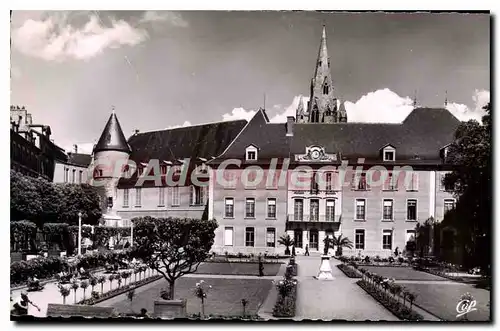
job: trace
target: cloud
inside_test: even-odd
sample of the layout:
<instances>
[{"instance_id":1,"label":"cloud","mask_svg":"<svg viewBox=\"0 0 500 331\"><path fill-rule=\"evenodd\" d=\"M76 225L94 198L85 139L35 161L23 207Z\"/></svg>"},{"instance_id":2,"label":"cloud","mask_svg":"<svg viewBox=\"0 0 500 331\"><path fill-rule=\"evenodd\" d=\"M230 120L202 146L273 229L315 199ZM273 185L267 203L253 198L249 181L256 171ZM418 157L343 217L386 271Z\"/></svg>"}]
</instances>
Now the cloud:
<instances>
[{"instance_id":1,"label":"cloud","mask_svg":"<svg viewBox=\"0 0 500 331\"><path fill-rule=\"evenodd\" d=\"M69 59L88 60L100 54L105 50L111 48L119 48L125 46L133 46L144 42L149 36L146 25L149 27L157 22L164 22L174 26L185 27L189 25L179 14L163 11L159 12L149 11L144 12L139 20L133 19L128 22L123 19L116 19L110 15L105 16L94 11L80 12L35 12L27 14L18 11L13 14L12 27L12 46L23 54L39 58L48 61L64 61Z\"/></svg>"},{"instance_id":2,"label":"cloud","mask_svg":"<svg viewBox=\"0 0 500 331\"><path fill-rule=\"evenodd\" d=\"M476 120L481 123L482 121L482 116L486 114L483 108L490 100L490 91L484 90L478 90L476 89L474 94L472 97L474 104L473 108L469 108L468 105L451 102L449 102L446 108L457 118L462 121L467 121L472 119Z\"/></svg>"},{"instance_id":3,"label":"cloud","mask_svg":"<svg viewBox=\"0 0 500 331\"><path fill-rule=\"evenodd\" d=\"M180 14L168 11L146 11L143 15L140 20L141 23L158 22L166 22L174 26L181 27L188 27L189 25L187 21L183 19Z\"/></svg>"},{"instance_id":4,"label":"cloud","mask_svg":"<svg viewBox=\"0 0 500 331\"><path fill-rule=\"evenodd\" d=\"M255 115L257 111L253 110L244 110L246 109L239 107L241 108L234 108L231 113L229 113L223 114L223 121L227 121L238 120L244 119L248 121Z\"/></svg>"},{"instance_id":5,"label":"cloud","mask_svg":"<svg viewBox=\"0 0 500 331\"><path fill-rule=\"evenodd\" d=\"M182 125L176 125L167 127L166 130L168 130L178 128L190 126L192 125L189 121L185 121Z\"/></svg>"},{"instance_id":6,"label":"cloud","mask_svg":"<svg viewBox=\"0 0 500 331\"><path fill-rule=\"evenodd\" d=\"M301 96L302 97L304 109L307 110L307 104L309 100L309 97L305 97L301 95L297 96L295 96L291 104L281 112L277 114L270 118L270 122L275 123L284 123L287 121L287 117L290 116L296 116L296 111L298 107L300 100ZM281 105L277 105L272 108L281 108Z\"/></svg>"},{"instance_id":7,"label":"cloud","mask_svg":"<svg viewBox=\"0 0 500 331\"><path fill-rule=\"evenodd\" d=\"M413 100L409 97L402 97L389 89L385 88L377 91L371 92L361 97L358 101L354 102L346 101L344 104L348 118L348 122L382 123L401 123L413 109Z\"/></svg>"}]
</instances>

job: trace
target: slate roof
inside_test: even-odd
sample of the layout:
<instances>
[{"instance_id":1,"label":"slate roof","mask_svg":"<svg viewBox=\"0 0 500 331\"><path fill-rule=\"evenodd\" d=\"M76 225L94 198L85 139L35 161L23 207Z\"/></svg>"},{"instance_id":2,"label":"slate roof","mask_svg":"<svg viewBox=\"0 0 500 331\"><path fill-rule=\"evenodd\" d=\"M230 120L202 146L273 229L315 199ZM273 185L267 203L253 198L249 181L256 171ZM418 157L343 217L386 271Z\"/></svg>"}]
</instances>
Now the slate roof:
<instances>
[{"instance_id":1,"label":"slate roof","mask_svg":"<svg viewBox=\"0 0 500 331\"><path fill-rule=\"evenodd\" d=\"M120 125L117 117L115 113L112 113L104 129L98 142L95 146L93 152L95 153L101 151L120 151L130 153L130 147L127 142Z\"/></svg>"},{"instance_id":2,"label":"slate roof","mask_svg":"<svg viewBox=\"0 0 500 331\"><path fill-rule=\"evenodd\" d=\"M136 162L143 162L147 163L150 159L157 159L161 161L173 161L181 159L190 158L193 160L199 157L209 160L221 154L240 132L247 123L246 119L233 121L220 122L158 131L139 133L134 135L129 138L128 143L132 149L130 159Z\"/></svg>"},{"instance_id":3,"label":"slate roof","mask_svg":"<svg viewBox=\"0 0 500 331\"><path fill-rule=\"evenodd\" d=\"M83 167L88 167L90 164L92 160L92 156L90 154L74 153L68 153L68 158L67 163Z\"/></svg>"},{"instance_id":4,"label":"slate roof","mask_svg":"<svg viewBox=\"0 0 500 331\"><path fill-rule=\"evenodd\" d=\"M286 123L275 124L269 122L264 110L259 111L237 138L222 155L211 163L217 163L228 158L244 159L246 146L253 144L259 148L258 159L263 162L271 158L290 158L293 162L295 154L304 154L307 146L317 145L325 148L325 152L330 154L339 153L342 158L351 159L364 158L368 161L380 162L382 148L389 144L396 148L396 162L403 160L418 163L440 160L440 149L453 141L454 133L460 122L448 110L439 108L417 108L411 112L401 124L367 123L339 123L329 124L307 123L301 124L293 123L293 137L286 137Z\"/></svg>"}]
</instances>

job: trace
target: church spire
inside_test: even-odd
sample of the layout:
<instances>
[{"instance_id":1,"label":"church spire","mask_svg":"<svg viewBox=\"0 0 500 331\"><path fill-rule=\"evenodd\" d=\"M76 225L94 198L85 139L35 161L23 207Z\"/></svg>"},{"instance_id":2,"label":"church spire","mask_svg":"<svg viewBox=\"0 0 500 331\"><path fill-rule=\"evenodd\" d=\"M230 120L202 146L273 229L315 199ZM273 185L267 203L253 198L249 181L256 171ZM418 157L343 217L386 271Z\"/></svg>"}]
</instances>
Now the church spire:
<instances>
[{"instance_id":1,"label":"church spire","mask_svg":"<svg viewBox=\"0 0 500 331\"><path fill-rule=\"evenodd\" d=\"M117 117L115 113L114 106L111 115L102 133L98 142L94 148L94 153L102 151L119 151L129 153L131 152L131 150L124 135Z\"/></svg>"}]
</instances>

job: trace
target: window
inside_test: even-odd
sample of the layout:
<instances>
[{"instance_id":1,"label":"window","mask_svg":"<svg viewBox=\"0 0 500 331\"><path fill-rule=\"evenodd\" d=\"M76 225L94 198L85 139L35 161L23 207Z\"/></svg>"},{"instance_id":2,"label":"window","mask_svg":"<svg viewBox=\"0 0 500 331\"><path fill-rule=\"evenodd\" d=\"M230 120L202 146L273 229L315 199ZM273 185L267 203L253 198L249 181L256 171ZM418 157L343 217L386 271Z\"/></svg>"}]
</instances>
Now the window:
<instances>
[{"instance_id":1,"label":"window","mask_svg":"<svg viewBox=\"0 0 500 331\"><path fill-rule=\"evenodd\" d=\"M393 220L393 200L389 199L384 199L383 202L383 220Z\"/></svg>"},{"instance_id":2,"label":"window","mask_svg":"<svg viewBox=\"0 0 500 331\"><path fill-rule=\"evenodd\" d=\"M317 178L318 174L317 173L313 173L311 177L311 187L310 192L311 190L311 194L317 194L319 190L319 187Z\"/></svg>"},{"instance_id":3,"label":"window","mask_svg":"<svg viewBox=\"0 0 500 331\"><path fill-rule=\"evenodd\" d=\"M76 179L76 169L73 169L72 172L72 183L75 183Z\"/></svg>"},{"instance_id":4,"label":"window","mask_svg":"<svg viewBox=\"0 0 500 331\"><path fill-rule=\"evenodd\" d=\"M312 249L317 250L319 245L319 237L318 230L315 229L311 229L309 232L309 247L312 251Z\"/></svg>"},{"instance_id":5,"label":"window","mask_svg":"<svg viewBox=\"0 0 500 331\"><path fill-rule=\"evenodd\" d=\"M178 206L180 205L179 188L178 186L174 186L171 188L172 196L172 203L171 201L172 206Z\"/></svg>"},{"instance_id":6,"label":"window","mask_svg":"<svg viewBox=\"0 0 500 331\"><path fill-rule=\"evenodd\" d=\"M137 207L141 206L141 188L136 188L136 199L135 206L137 206Z\"/></svg>"},{"instance_id":7,"label":"window","mask_svg":"<svg viewBox=\"0 0 500 331\"><path fill-rule=\"evenodd\" d=\"M303 200L301 199L295 199L294 202L294 220L302 221L303 219Z\"/></svg>"},{"instance_id":8,"label":"window","mask_svg":"<svg viewBox=\"0 0 500 331\"><path fill-rule=\"evenodd\" d=\"M267 218L272 218L272 219L276 218L276 199L274 198L269 198L267 201Z\"/></svg>"},{"instance_id":9,"label":"window","mask_svg":"<svg viewBox=\"0 0 500 331\"><path fill-rule=\"evenodd\" d=\"M417 173L413 171L407 173L407 176L409 176L409 180L407 190L410 191L418 191L418 173Z\"/></svg>"},{"instance_id":10,"label":"window","mask_svg":"<svg viewBox=\"0 0 500 331\"><path fill-rule=\"evenodd\" d=\"M392 250L392 230L383 230L383 239L382 243L383 249L387 249Z\"/></svg>"},{"instance_id":11,"label":"window","mask_svg":"<svg viewBox=\"0 0 500 331\"><path fill-rule=\"evenodd\" d=\"M123 207L128 207L129 205L129 189L127 188L126 187L123 191Z\"/></svg>"},{"instance_id":12,"label":"window","mask_svg":"<svg viewBox=\"0 0 500 331\"><path fill-rule=\"evenodd\" d=\"M411 220L413 221L417 220L417 200L413 199L409 200L407 200L407 220Z\"/></svg>"},{"instance_id":13,"label":"window","mask_svg":"<svg viewBox=\"0 0 500 331\"><path fill-rule=\"evenodd\" d=\"M226 227L224 231L224 245L227 246L233 246L233 228L231 227Z\"/></svg>"},{"instance_id":14,"label":"window","mask_svg":"<svg viewBox=\"0 0 500 331\"><path fill-rule=\"evenodd\" d=\"M204 192L203 187L197 186L192 186L194 185L190 186L190 205L197 205L195 206L203 205L204 203Z\"/></svg>"},{"instance_id":15,"label":"window","mask_svg":"<svg viewBox=\"0 0 500 331\"><path fill-rule=\"evenodd\" d=\"M232 198L226 198L225 201L225 217L228 218L233 218L234 216L234 199Z\"/></svg>"},{"instance_id":16,"label":"window","mask_svg":"<svg viewBox=\"0 0 500 331\"><path fill-rule=\"evenodd\" d=\"M361 173L363 174L360 174L358 185L358 190L367 190L368 186L367 185L366 177L366 173Z\"/></svg>"},{"instance_id":17,"label":"window","mask_svg":"<svg viewBox=\"0 0 500 331\"><path fill-rule=\"evenodd\" d=\"M251 145L246 148L246 160L249 161L256 161L257 159L257 149L255 146Z\"/></svg>"},{"instance_id":18,"label":"window","mask_svg":"<svg viewBox=\"0 0 500 331\"><path fill-rule=\"evenodd\" d=\"M333 184L332 186L333 178L333 174L331 172L327 172L329 173L326 173L326 187L325 187L327 192L332 192L333 190Z\"/></svg>"},{"instance_id":19,"label":"window","mask_svg":"<svg viewBox=\"0 0 500 331\"><path fill-rule=\"evenodd\" d=\"M444 215L446 215L446 213L455 208L455 200L453 199L445 199L444 202Z\"/></svg>"},{"instance_id":20,"label":"window","mask_svg":"<svg viewBox=\"0 0 500 331\"><path fill-rule=\"evenodd\" d=\"M355 249L365 249L365 230L361 229L357 229L356 231L355 229Z\"/></svg>"},{"instance_id":21,"label":"window","mask_svg":"<svg viewBox=\"0 0 500 331\"><path fill-rule=\"evenodd\" d=\"M318 221L319 215L319 200L317 199L311 199L310 202L310 221Z\"/></svg>"},{"instance_id":22,"label":"window","mask_svg":"<svg viewBox=\"0 0 500 331\"><path fill-rule=\"evenodd\" d=\"M385 181L383 190L392 191L397 190L397 178L394 177L392 173L388 173L386 181Z\"/></svg>"},{"instance_id":23,"label":"window","mask_svg":"<svg viewBox=\"0 0 500 331\"><path fill-rule=\"evenodd\" d=\"M255 199L253 198L246 198L245 209L245 217L248 218L255 218Z\"/></svg>"},{"instance_id":24,"label":"window","mask_svg":"<svg viewBox=\"0 0 500 331\"><path fill-rule=\"evenodd\" d=\"M415 241L415 230L407 230L406 233L406 243L410 241Z\"/></svg>"},{"instance_id":25,"label":"window","mask_svg":"<svg viewBox=\"0 0 500 331\"><path fill-rule=\"evenodd\" d=\"M245 230L245 246L248 247L254 247L255 233L255 231L253 227L247 227Z\"/></svg>"},{"instance_id":26,"label":"window","mask_svg":"<svg viewBox=\"0 0 500 331\"><path fill-rule=\"evenodd\" d=\"M297 229L295 230L294 231L294 239L295 247L300 248L304 247L303 246L303 232L301 229Z\"/></svg>"},{"instance_id":27,"label":"window","mask_svg":"<svg viewBox=\"0 0 500 331\"><path fill-rule=\"evenodd\" d=\"M383 153L383 161L395 161L395 150L393 147L389 147L384 148Z\"/></svg>"},{"instance_id":28,"label":"window","mask_svg":"<svg viewBox=\"0 0 500 331\"><path fill-rule=\"evenodd\" d=\"M158 205L160 206L164 206L165 204L165 188L163 187L159 187L159 200Z\"/></svg>"},{"instance_id":29,"label":"window","mask_svg":"<svg viewBox=\"0 0 500 331\"><path fill-rule=\"evenodd\" d=\"M276 233L275 228L267 228L266 235L266 246L269 247L275 247Z\"/></svg>"},{"instance_id":30,"label":"window","mask_svg":"<svg viewBox=\"0 0 500 331\"><path fill-rule=\"evenodd\" d=\"M68 168L64 168L64 181L66 184L69 180L69 170Z\"/></svg>"},{"instance_id":31,"label":"window","mask_svg":"<svg viewBox=\"0 0 500 331\"><path fill-rule=\"evenodd\" d=\"M453 192L454 190L454 186L446 183L445 184L444 180L446 176L446 174L441 174L440 187L440 188L442 191Z\"/></svg>"},{"instance_id":32,"label":"window","mask_svg":"<svg viewBox=\"0 0 500 331\"><path fill-rule=\"evenodd\" d=\"M81 169L79 172L79 183L82 183L83 172Z\"/></svg>"},{"instance_id":33,"label":"window","mask_svg":"<svg viewBox=\"0 0 500 331\"><path fill-rule=\"evenodd\" d=\"M327 200L326 203L326 221L334 221L335 215L335 200Z\"/></svg>"},{"instance_id":34,"label":"window","mask_svg":"<svg viewBox=\"0 0 500 331\"><path fill-rule=\"evenodd\" d=\"M325 82L324 86L323 87L323 94L326 95L329 93L329 87L327 83Z\"/></svg>"},{"instance_id":35,"label":"window","mask_svg":"<svg viewBox=\"0 0 500 331\"><path fill-rule=\"evenodd\" d=\"M356 215L355 219L358 220L365 220L365 213L366 201L363 199L356 199Z\"/></svg>"}]
</instances>

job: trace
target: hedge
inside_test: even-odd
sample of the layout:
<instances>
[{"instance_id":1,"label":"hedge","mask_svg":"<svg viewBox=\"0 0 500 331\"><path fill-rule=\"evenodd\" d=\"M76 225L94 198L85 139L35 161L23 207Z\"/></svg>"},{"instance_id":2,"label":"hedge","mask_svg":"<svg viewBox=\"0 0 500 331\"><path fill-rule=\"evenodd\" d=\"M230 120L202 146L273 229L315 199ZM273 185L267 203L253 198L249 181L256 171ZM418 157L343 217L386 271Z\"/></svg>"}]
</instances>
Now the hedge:
<instances>
[{"instance_id":1,"label":"hedge","mask_svg":"<svg viewBox=\"0 0 500 331\"><path fill-rule=\"evenodd\" d=\"M353 268L347 265L343 264L340 264L336 266L348 277L351 278L361 278L361 274L358 272Z\"/></svg>"}]
</instances>

